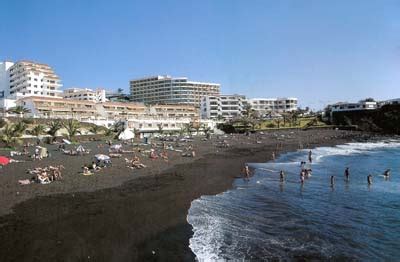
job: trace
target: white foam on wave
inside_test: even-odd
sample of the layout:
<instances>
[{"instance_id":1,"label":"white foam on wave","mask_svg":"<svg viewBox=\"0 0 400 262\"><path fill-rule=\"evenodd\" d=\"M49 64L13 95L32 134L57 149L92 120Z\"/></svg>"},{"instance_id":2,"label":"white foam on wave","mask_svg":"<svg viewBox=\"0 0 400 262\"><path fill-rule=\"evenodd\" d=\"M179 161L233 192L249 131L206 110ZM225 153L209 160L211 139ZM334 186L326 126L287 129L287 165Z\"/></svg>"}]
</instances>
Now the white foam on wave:
<instances>
[{"instance_id":1,"label":"white foam on wave","mask_svg":"<svg viewBox=\"0 0 400 262\"><path fill-rule=\"evenodd\" d=\"M188 223L192 225L194 233L192 237L189 242L189 246L195 255L198 261L224 261L219 256L220 244L217 240L222 238L222 234L218 229L224 224L229 223L229 221L224 221L223 218L216 215L209 214L205 212L208 200L204 197L193 201L189 210L187 218Z\"/></svg>"}]
</instances>

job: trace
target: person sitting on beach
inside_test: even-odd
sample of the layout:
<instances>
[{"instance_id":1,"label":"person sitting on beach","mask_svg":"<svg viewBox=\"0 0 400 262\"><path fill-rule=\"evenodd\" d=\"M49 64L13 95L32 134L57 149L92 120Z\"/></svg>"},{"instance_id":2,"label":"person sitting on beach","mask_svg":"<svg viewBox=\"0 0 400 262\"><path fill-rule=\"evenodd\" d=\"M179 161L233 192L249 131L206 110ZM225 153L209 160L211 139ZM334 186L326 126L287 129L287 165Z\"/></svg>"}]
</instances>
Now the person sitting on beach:
<instances>
[{"instance_id":1,"label":"person sitting on beach","mask_svg":"<svg viewBox=\"0 0 400 262\"><path fill-rule=\"evenodd\" d=\"M41 173L37 175L37 181L41 184L47 184L51 182L46 171L42 171Z\"/></svg>"},{"instance_id":2,"label":"person sitting on beach","mask_svg":"<svg viewBox=\"0 0 400 262\"><path fill-rule=\"evenodd\" d=\"M156 154L154 149L151 149L150 153L150 157L149 155L150 159L157 159L158 158L157 154Z\"/></svg>"},{"instance_id":3,"label":"person sitting on beach","mask_svg":"<svg viewBox=\"0 0 400 262\"><path fill-rule=\"evenodd\" d=\"M92 174L87 166L85 166L87 165L83 166L83 175L91 175Z\"/></svg>"},{"instance_id":4,"label":"person sitting on beach","mask_svg":"<svg viewBox=\"0 0 400 262\"><path fill-rule=\"evenodd\" d=\"M168 162L168 155L165 149L161 154L160 152L160 157L167 162Z\"/></svg>"},{"instance_id":5,"label":"person sitting on beach","mask_svg":"<svg viewBox=\"0 0 400 262\"><path fill-rule=\"evenodd\" d=\"M97 171L101 170L101 167L97 166L96 162L94 161L92 161L91 167L94 172Z\"/></svg>"}]
</instances>

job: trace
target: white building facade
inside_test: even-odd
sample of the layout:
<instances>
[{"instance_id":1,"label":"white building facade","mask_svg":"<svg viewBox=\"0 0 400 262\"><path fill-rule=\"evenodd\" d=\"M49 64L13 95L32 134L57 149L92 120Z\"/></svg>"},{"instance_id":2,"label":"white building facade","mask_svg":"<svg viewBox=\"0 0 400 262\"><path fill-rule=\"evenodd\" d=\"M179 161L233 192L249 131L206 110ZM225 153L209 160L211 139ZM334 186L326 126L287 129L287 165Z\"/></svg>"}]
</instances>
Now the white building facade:
<instances>
[{"instance_id":1,"label":"white building facade","mask_svg":"<svg viewBox=\"0 0 400 262\"><path fill-rule=\"evenodd\" d=\"M200 109L201 119L223 119L227 120L242 116L242 114L246 109L247 101L245 95L239 95L236 94L232 95L208 96L206 96L201 99Z\"/></svg>"},{"instance_id":2,"label":"white building facade","mask_svg":"<svg viewBox=\"0 0 400 262\"><path fill-rule=\"evenodd\" d=\"M142 102L148 104L185 104L200 107L200 102L202 97L210 95L213 96L218 96L220 93L220 84L212 83L197 82L189 81L186 77L178 78L174 78L170 76L153 76L155 77L150 77L132 80L130 82L131 101Z\"/></svg>"},{"instance_id":3,"label":"white building facade","mask_svg":"<svg viewBox=\"0 0 400 262\"><path fill-rule=\"evenodd\" d=\"M356 103L342 102L341 102L331 105L330 106L331 111L334 112L354 111L367 110L374 110L378 108L378 103L374 101L368 101L362 100Z\"/></svg>"},{"instance_id":4,"label":"white building facade","mask_svg":"<svg viewBox=\"0 0 400 262\"><path fill-rule=\"evenodd\" d=\"M255 110L260 116L264 116L271 113L282 113L296 111L298 108L298 98L289 97L287 98L256 98L248 99L248 102L252 110Z\"/></svg>"},{"instance_id":5,"label":"white building facade","mask_svg":"<svg viewBox=\"0 0 400 262\"><path fill-rule=\"evenodd\" d=\"M87 101L100 102L106 102L106 93L105 89L100 89L94 90L86 88L67 88L69 89L65 89L61 95L63 98L68 99L83 100Z\"/></svg>"},{"instance_id":6,"label":"white building facade","mask_svg":"<svg viewBox=\"0 0 400 262\"><path fill-rule=\"evenodd\" d=\"M3 61L5 62L0 62L0 98L4 98L8 96L9 95L9 91L10 83L8 72L9 68L15 64L13 62Z\"/></svg>"},{"instance_id":7,"label":"white building facade","mask_svg":"<svg viewBox=\"0 0 400 262\"><path fill-rule=\"evenodd\" d=\"M55 97L59 96L63 92L59 90L62 85L60 80L51 67L45 64L38 63L29 61L20 61L9 67L7 71L9 82L9 98L15 99L26 96L44 96Z\"/></svg>"}]
</instances>

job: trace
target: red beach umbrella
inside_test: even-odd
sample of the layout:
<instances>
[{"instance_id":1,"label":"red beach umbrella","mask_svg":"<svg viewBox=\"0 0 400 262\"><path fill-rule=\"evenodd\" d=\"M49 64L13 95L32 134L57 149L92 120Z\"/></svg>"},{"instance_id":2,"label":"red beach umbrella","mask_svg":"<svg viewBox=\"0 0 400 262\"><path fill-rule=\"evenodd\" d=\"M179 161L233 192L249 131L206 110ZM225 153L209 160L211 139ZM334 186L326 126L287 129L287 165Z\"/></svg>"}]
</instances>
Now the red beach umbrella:
<instances>
[{"instance_id":1,"label":"red beach umbrella","mask_svg":"<svg viewBox=\"0 0 400 262\"><path fill-rule=\"evenodd\" d=\"M9 158L4 156L0 156L0 165L4 166L9 164L10 160Z\"/></svg>"}]
</instances>

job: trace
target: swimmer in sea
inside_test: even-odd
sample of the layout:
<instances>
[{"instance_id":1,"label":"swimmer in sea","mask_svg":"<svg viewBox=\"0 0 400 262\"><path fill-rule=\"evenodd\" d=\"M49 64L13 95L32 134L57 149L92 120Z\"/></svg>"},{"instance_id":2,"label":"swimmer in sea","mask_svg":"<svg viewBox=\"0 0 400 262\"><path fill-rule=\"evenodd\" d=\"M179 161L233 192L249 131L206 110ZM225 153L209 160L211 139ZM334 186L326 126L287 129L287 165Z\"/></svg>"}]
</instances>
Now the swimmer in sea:
<instances>
[{"instance_id":1,"label":"swimmer in sea","mask_svg":"<svg viewBox=\"0 0 400 262\"><path fill-rule=\"evenodd\" d=\"M330 179L331 186L332 188L335 184L335 176L332 175Z\"/></svg>"},{"instance_id":2,"label":"swimmer in sea","mask_svg":"<svg viewBox=\"0 0 400 262\"><path fill-rule=\"evenodd\" d=\"M349 177L350 175L349 171L349 167L346 167L344 174L345 176L346 181L349 181Z\"/></svg>"},{"instance_id":3,"label":"swimmer in sea","mask_svg":"<svg viewBox=\"0 0 400 262\"><path fill-rule=\"evenodd\" d=\"M367 178L368 185L372 185L372 175L368 175Z\"/></svg>"},{"instance_id":4,"label":"swimmer in sea","mask_svg":"<svg viewBox=\"0 0 400 262\"><path fill-rule=\"evenodd\" d=\"M312 152L310 149L308 156L309 162L312 163Z\"/></svg>"},{"instance_id":5,"label":"swimmer in sea","mask_svg":"<svg viewBox=\"0 0 400 262\"><path fill-rule=\"evenodd\" d=\"M383 174L385 178L389 178L391 170L392 169L389 169L385 170L385 172Z\"/></svg>"}]
</instances>

